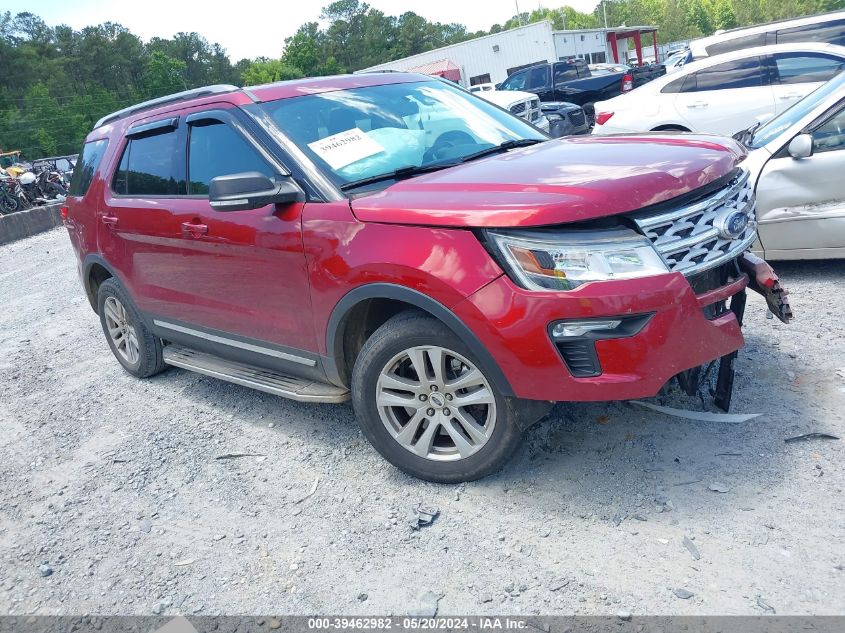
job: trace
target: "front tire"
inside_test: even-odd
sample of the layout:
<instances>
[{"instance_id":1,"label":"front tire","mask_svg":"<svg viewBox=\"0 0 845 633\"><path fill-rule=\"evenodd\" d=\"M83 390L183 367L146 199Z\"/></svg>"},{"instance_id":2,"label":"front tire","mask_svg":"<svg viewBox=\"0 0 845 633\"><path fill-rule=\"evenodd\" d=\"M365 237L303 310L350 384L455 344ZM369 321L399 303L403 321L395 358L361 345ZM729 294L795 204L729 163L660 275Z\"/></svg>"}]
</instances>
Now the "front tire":
<instances>
[{"instance_id":1,"label":"front tire","mask_svg":"<svg viewBox=\"0 0 845 633\"><path fill-rule=\"evenodd\" d=\"M510 457L521 441L522 434L510 405L498 391L468 347L450 330L439 321L422 313L406 312L390 319L367 340L355 363L352 379L352 397L358 423L367 438L384 458L406 473L425 480L441 483L455 483L481 478L499 469Z\"/></svg>"},{"instance_id":2,"label":"front tire","mask_svg":"<svg viewBox=\"0 0 845 633\"><path fill-rule=\"evenodd\" d=\"M98 290L98 311L102 327L111 351L126 371L132 375L141 378L151 377L167 368L162 358L163 345L161 339L153 335L145 325L138 312L125 291L113 277L102 282Z\"/></svg>"}]
</instances>

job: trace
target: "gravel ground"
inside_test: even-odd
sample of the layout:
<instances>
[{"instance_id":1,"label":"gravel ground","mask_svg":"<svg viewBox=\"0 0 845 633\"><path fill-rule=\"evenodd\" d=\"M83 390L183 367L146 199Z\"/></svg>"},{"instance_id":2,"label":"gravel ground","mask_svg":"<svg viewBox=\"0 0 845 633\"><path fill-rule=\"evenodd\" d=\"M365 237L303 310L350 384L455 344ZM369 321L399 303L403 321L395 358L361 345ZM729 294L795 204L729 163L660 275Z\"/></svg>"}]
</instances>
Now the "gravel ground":
<instances>
[{"instance_id":1,"label":"gravel ground","mask_svg":"<svg viewBox=\"0 0 845 633\"><path fill-rule=\"evenodd\" d=\"M503 472L479 482L457 486L430 485L405 476L384 462L359 434L350 405L302 405L174 368L146 382L130 378L113 358L76 277L75 260L63 228L0 248L0 385L0 614L208 614L293 613L586 614L845 614L845 508L842 440L783 441L801 433L826 432L845 438L845 348L843 332L845 261L780 265L798 319L788 327L765 317L764 302L752 294L746 317L747 348L740 354L733 411L764 414L745 424L684 421L626 403L561 405L527 434L525 447ZM408 524L408 511L419 504L440 509L432 525L413 531ZM652 401L677 407L702 408L697 400L672 392ZM224 459L224 454L258 454Z\"/></svg>"}]
</instances>

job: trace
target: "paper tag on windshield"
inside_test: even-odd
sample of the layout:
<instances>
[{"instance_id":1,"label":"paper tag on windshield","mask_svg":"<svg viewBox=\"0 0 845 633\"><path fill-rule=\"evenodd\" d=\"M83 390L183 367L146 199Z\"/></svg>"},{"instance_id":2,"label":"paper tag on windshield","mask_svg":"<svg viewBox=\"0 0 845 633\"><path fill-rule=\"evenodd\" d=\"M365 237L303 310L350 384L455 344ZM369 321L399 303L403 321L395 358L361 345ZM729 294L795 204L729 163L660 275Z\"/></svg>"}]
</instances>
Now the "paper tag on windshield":
<instances>
[{"instance_id":1,"label":"paper tag on windshield","mask_svg":"<svg viewBox=\"0 0 845 633\"><path fill-rule=\"evenodd\" d=\"M349 130L326 137L318 141L309 143L308 147L329 164L332 169L339 169L358 161L384 151L383 147L360 129L356 127Z\"/></svg>"}]
</instances>

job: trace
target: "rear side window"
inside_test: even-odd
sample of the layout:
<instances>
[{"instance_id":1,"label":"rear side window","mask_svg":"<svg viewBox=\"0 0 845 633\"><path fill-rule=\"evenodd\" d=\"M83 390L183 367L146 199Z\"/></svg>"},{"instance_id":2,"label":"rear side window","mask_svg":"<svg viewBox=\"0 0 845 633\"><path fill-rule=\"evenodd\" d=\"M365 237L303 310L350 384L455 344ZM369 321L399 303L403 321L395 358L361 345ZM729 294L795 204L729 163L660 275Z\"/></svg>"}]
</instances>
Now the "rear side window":
<instances>
[{"instance_id":1,"label":"rear side window","mask_svg":"<svg viewBox=\"0 0 845 633\"><path fill-rule=\"evenodd\" d=\"M68 194L74 196L84 196L92 183L94 174L98 167L103 157L108 144L108 140L104 139L102 140L87 142L84 146L75 168L73 174L69 188Z\"/></svg>"},{"instance_id":2,"label":"rear side window","mask_svg":"<svg viewBox=\"0 0 845 633\"><path fill-rule=\"evenodd\" d=\"M256 171L273 178L273 171L261 157L256 150L225 123L208 120L208 124L191 126L189 149L189 193L196 195L208 194L211 179L218 176L251 171Z\"/></svg>"},{"instance_id":3,"label":"rear side window","mask_svg":"<svg viewBox=\"0 0 845 633\"><path fill-rule=\"evenodd\" d=\"M708 56L714 56L720 54L758 46L765 46L767 43L767 32L754 34L733 38L726 41L716 42L706 48Z\"/></svg>"},{"instance_id":4,"label":"rear side window","mask_svg":"<svg viewBox=\"0 0 845 633\"><path fill-rule=\"evenodd\" d=\"M845 20L840 19L831 21L812 24L779 30L776 34L776 43L813 42L829 43L839 45L845 45Z\"/></svg>"},{"instance_id":5,"label":"rear side window","mask_svg":"<svg viewBox=\"0 0 845 633\"><path fill-rule=\"evenodd\" d=\"M115 193L132 196L159 195L185 195L186 191L184 156L184 150L180 149L179 138L175 131L146 136L134 137L129 140L114 178L112 188Z\"/></svg>"},{"instance_id":6,"label":"rear side window","mask_svg":"<svg viewBox=\"0 0 845 633\"><path fill-rule=\"evenodd\" d=\"M811 83L819 83L828 81L845 68L845 63L842 59L818 53L779 53L774 55L775 66L779 83L784 84Z\"/></svg>"},{"instance_id":7,"label":"rear side window","mask_svg":"<svg viewBox=\"0 0 845 633\"><path fill-rule=\"evenodd\" d=\"M695 73L672 81L670 82L662 88L661 93L670 94L694 91L696 83L695 78Z\"/></svg>"},{"instance_id":8,"label":"rear side window","mask_svg":"<svg viewBox=\"0 0 845 633\"><path fill-rule=\"evenodd\" d=\"M682 90L684 92L697 91L695 92L756 87L764 86L762 66L759 57L755 56L749 58L722 63L699 71L695 75L695 87L684 84Z\"/></svg>"}]
</instances>

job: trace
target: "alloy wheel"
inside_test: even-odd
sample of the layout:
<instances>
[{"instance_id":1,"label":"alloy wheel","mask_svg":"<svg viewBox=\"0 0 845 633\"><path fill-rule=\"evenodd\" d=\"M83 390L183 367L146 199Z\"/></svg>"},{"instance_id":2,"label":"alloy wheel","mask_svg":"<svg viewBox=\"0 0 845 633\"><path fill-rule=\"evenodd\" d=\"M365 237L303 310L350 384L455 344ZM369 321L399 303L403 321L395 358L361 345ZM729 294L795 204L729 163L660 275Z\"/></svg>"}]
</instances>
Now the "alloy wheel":
<instances>
[{"instance_id":1,"label":"alloy wheel","mask_svg":"<svg viewBox=\"0 0 845 633\"><path fill-rule=\"evenodd\" d=\"M140 359L139 343L136 330L129 320L124 306L115 296L108 296L104 303L105 320L108 333L118 354L130 365L135 365Z\"/></svg>"},{"instance_id":2,"label":"alloy wheel","mask_svg":"<svg viewBox=\"0 0 845 633\"><path fill-rule=\"evenodd\" d=\"M425 345L407 349L394 356L384 367L380 373L376 389L376 402L381 420L390 434L403 448L423 458L438 461L452 461L466 458L480 450L490 439L496 423L496 403L493 390L481 370L460 354L442 347Z\"/></svg>"}]
</instances>

